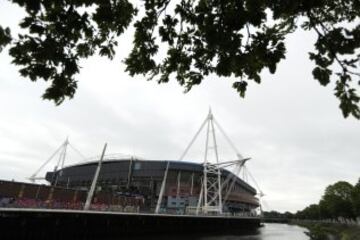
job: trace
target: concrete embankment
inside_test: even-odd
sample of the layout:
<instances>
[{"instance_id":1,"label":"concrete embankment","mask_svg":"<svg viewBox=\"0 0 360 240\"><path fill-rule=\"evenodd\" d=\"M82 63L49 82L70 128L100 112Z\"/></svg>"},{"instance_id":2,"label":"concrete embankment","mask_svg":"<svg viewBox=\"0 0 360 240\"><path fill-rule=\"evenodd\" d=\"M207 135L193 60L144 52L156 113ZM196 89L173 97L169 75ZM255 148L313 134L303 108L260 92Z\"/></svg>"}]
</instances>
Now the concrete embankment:
<instances>
[{"instance_id":1,"label":"concrete embankment","mask_svg":"<svg viewBox=\"0 0 360 240\"><path fill-rule=\"evenodd\" d=\"M203 216L152 214L124 213L89 211L59 210L33 209L6 209L0 209L0 217L1 239L80 239L118 239L125 234L133 234L168 233L228 233L240 231L256 230L260 225L260 219L256 218L215 216Z\"/></svg>"}]
</instances>

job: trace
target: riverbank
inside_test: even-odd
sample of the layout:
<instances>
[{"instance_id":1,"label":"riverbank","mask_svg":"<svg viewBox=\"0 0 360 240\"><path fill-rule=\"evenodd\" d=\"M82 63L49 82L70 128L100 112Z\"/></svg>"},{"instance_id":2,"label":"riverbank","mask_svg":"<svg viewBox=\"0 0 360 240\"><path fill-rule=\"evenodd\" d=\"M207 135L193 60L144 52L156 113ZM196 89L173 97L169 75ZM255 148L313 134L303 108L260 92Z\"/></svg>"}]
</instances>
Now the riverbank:
<instances>
[{"instance_id":1,"label":"riverbank","mask_svg":"<svg viewBox=\"0 0 360 240\"><path fill-rule=\"evenodd\" d=\"M336 240L360 240L360 226L358 225L350 225L331 223L300 223L302 224L297 224L308 229L307 235L309 236L311 240L329 240L327 239Z\"/></svg>"}]
</instances>

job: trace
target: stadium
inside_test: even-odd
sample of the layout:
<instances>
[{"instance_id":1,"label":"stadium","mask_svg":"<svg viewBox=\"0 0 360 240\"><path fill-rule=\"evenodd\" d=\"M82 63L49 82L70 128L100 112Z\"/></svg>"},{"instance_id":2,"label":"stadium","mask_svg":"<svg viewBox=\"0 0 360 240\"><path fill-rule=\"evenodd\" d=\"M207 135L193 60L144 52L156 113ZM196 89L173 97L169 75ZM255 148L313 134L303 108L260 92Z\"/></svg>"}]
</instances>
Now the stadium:
<instances>
[{"instance_id":1,"label":"stadium","mask_svg":"<svg viewBox=\"0 0 360 240\"><path fill-rule=\"evenodd\" d=\"M170 233L238 232L242 230L251 231L260 227L261 206L256 196L262 196L257 183L244 164L251 158L244 158L219 125L218 128L236 154L235 158L219 157L214 125L218 125L210 111L209 114L178 160L146 160L124 155L106 155L107 142L105 143L100 157L88 159L67 140L28 178L33 183L0 180L0 222L7 229L14 229L21 221L22 230L5 233L13 239L17 239L16 235L27 233L31 236L61 236L65 239L71 239L81 233L83 239L96 238L117 238L125 234ZM201 131L207 126L204 155L202 161L193 162L195 157L184 158ZM82 156L82 162L72 165L64 164L70 149ZM56 164L53 171L47 171L44 167L56 158ZM259 192L249 184L247 176L252 179ZM38 180L42 181L41 185L34 182ZM50 232L51 234L44 233L44 229Z\"/></svg>"},{"instance_id":2,"label":"stadium","mask_svg":"<svg viewBox=\"0 0 360 240\"><path fill-rule=\"evenodd\" d=\"M250 158L243 157L215 120L211 112L209 114L181 156L178 160L147 160L125 155L105 155L107 143L104 146L102 155L91 159L83 158L83 162L72 165L65 165L65 161L70 149L84 157L67 139L29 178L33 183L2 181L0 185L0 197L5 198L6 205L14 207L56 207L60 208L108 210L149 213L183 214L256 216L262 210L257 195L262 196L261 190L257 190L248 183L247 174L251 177L257 188L259 188L255 180L244 165ZM184 158L199 134L207 126L205 151L204 158L201 163L193 161L193 158ZM216 125L236 154L235 160L222 161L218 154L214 125ZM53 171L42 171L53 159L58 159ZM47 184L34 184L35 180L46 180ZM213 151L213 156L209 153ZM243 174L241 179L241 169Z\"/></svg>"},{"instance_id":3,"label":"stadium","mask_svg":"<svg viewBox=\"0 0 360 240\"><path fill-rule=\"evenodd\" d=\"M181 161L147 160L141 160L133 158L125 159L105 159L102 165L97 184L96 192L99 194L106 194L113 197L124 196L130 196L144 199L141 212L153 212L155 208L160 195L161 187L166 169L168 163L168 171L164 193L162 196L161 209L167 212L185 213L187 209L193 208L197 206L201 192L201 188L204 171L204 165L197 163ZM236 214L235 213L253 215L259 206L259 202L256 196L257 192L254 188L237 176L224 168L220 168L221 173L223 208L225 212ZM85 163L69 166L52 172L47 172L45 177L51 186L86 191L90 188L98 162L93 161Z\"/></svg>"}]
</instances>

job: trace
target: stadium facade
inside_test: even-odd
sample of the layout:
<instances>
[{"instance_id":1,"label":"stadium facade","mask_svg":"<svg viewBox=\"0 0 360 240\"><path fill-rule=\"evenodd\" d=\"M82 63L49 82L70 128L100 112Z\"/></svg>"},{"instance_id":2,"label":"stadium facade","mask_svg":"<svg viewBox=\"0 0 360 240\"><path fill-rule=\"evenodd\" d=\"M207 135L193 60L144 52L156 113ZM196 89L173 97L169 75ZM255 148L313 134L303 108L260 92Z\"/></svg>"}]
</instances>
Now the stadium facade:
<instances>
[{"instance_id":1,"label":"stadium facade","mask_svg":"<svg viewBox=\"0 0 360 240\"><path fill-rule=\"evenodd\" d=\"M108 159L103 162L97 184L97 193L107 193L113 196L129 195L134 196L141 196L144 200L142 211L153 211L160 194L161 185L164 178L165 170L169 162L168 174L166 180L166 187L161 204L161 208L167 212L171 211L184 213L187 209L197 206L200 194L204 168L202 164L190 162L182 161L146 160L140 160L133 158L125 159ZM223 192L224 202L224 212L254 214L259 205L259 201L256 197L257 191L251 186L240 178L222 167L221 172L221 179L224 184L222 189L231 193L226 196ZM51 172L47 172L46 179L52 186L83 190L88 190L91 185L98 162L94 161L70 166ZM227 181L230 177L233 181Z\"/></svg>"}]
</instances>

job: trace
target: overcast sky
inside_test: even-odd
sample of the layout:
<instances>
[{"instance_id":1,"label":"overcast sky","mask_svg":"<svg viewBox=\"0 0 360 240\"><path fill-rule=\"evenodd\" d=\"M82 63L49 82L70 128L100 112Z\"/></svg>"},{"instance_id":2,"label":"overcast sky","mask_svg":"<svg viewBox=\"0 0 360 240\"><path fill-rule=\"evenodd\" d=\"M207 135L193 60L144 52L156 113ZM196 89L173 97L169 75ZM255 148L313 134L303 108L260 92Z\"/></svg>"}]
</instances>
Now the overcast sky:
<instances>
[{"instance_id":1,"label":"overcast sky","mask_svg":"<svg viewBox=\"0 0 360 240\"><path fill-rule=\"evenodd\" d=\"M275 76L264 71L261 84L250 84L246 98L242 100L230 86L235 79L212 76L207 77L200 86L195 87L185 95L182 88L175 81L162 85L147 81L142 77L131 78L124 71L124 66L121 62L130 50L131 33L121 36L116 58L112 61L102 58L94 57L82 62L81 73L77 76L79 86L74 99L65 101L61 106L56 106L51 102L42 100L41 96L48 85L43 82L32 82L19 76L17 67L10 64L11 59L4 50L0 56L0 179L12 179L24 181L57 149L68 136L72 144L86 156L92 156L100 154L103 144L108 142L108 153L134 154L145 159L177 160L206 116L210 105L216 118L231 138L243 156L252 158L247 167L254 176L265 194L265 210L295 211L303 208L309 204L318 202L326 186L339 180L343 180L355 183L360 176L360 122L353 119L344 119L338 107L338 102L333 93L333 86L323 87L313 79L311 74L313 63L308 60L308 54L316 37L312 34L299 31L287 38L287 59L280 64ZM22 13L19 9L11 5L6 1L0 1L0 24L4 26L15 26ZM202 134L185 159L201 163L203 155L205 139ZM222 138L218 136L221 159L230 160L236 157ZM75 163L81 159L70 152L66 165ZM54 168L55 162L53 160L40 175Z\"/></svg>"}]
</instances>

